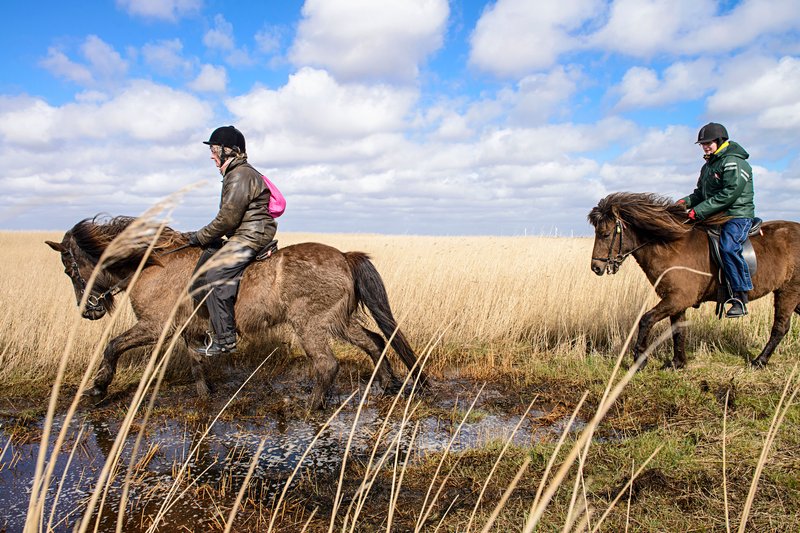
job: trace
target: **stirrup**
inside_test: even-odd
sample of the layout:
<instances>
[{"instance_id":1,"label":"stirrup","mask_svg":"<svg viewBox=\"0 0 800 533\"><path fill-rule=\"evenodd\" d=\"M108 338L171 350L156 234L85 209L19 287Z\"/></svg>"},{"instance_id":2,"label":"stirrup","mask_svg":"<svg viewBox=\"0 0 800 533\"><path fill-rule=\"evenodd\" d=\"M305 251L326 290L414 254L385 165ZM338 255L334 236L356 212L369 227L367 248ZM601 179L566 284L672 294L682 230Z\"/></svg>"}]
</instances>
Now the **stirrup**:
<instances>
[{"instance_id":1,"label":"stirrup","mask_svg":"<svg viewBox=\"0 0 800 533\"><path fill-rule=\"evenodd\" d=\"M746 304L738 298L731 298L727 300L726 299L725 304L731 303L731 307L730 307L725 314L726 318L737 318L742 317L748 315L748 312ZM739 309L742 312L738 312Z\"/></svg>"},{"instance_id":2,"label":"stirrup","mask_svg":"<svg viewBox=\"0 0 800 533\"><path fill-rule=\"evenodd\" d=\"M224 343L217 340L211 332L206 332L208 341L205 346L195 348L195 352L205 356L210 357L223 354L236 352L236 341Z\"/></svg>"}]
</instances>

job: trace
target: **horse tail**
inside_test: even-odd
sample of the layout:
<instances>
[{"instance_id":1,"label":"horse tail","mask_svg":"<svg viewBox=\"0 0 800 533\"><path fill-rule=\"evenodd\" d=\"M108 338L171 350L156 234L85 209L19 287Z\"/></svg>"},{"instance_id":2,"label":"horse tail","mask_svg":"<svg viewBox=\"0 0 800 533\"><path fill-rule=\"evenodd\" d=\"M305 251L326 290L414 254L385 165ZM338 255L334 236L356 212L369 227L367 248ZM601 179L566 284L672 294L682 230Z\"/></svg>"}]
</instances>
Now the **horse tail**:
<instances>
[{"instance_id":1,"label":"horse tail","mask_svg":"<svg viewBox=\"0 0 800 533\"><path fill-rule=\"evenodd\" d=\"M416 355L397 324L392 312L383 280L367 254L360 252L348 252L344 254L353 275L355 292L357 302L363 304L370 312L382 333L387 339L391 339L391 346L395 350L409 370L413 368L417 361ZM427 378L418 368L420 383L424 384Z\"/></svg>"}]
</instances>

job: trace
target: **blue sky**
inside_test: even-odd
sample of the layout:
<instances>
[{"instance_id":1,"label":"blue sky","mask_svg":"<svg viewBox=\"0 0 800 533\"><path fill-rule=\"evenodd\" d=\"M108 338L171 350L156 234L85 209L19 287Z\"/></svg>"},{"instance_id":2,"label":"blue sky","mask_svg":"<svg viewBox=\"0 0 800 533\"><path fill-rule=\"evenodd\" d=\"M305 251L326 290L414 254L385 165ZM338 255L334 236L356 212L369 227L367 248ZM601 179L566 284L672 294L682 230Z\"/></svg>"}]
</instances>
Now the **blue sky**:
<instances>
[{"instance_id":1,"label":"blue sky","mask_svg":"<svg viewBox=\"0 0 800 533\"><path fill-rule=\"evenodd\" d=\"M3 67L0 79L1 229L66 229L79 220L99 213L136 215L183 187L197 185L182 195L169 223L182 230L197 229L213 218L219 201L219 179L203 141L219 125L235 124L247 136L249 161L281 187L289 204L278 231L467 235L590 234L585 214L606 194L616 191L653 191L678 198L692 191L702 162L700 149L693 144L699 127L710 121L722 122L752 156L758 216L800 220L797 194L800 189L800 13L795 0L560 0L513 0L449 2L442 0L315 0L299 1L121 0L113 1L10 3L3 8L7 24L0 37Z\"/></svg>"}]
</instances>

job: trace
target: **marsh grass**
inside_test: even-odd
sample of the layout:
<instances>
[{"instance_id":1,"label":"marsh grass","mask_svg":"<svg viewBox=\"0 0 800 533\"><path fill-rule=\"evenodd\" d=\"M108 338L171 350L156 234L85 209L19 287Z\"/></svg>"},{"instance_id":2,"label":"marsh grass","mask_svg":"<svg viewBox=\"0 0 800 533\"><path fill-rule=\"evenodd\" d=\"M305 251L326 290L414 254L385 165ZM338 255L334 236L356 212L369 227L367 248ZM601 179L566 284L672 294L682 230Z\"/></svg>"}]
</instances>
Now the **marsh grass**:
<instances>
[{"instance_id":1,"label":"marsh grass","mask_svg":"<svg viewBox=\"0 0 800 533\"><path fill-rule=\"evenodd\" d=\"M348 464L347 458L360 411L369 399L369 385L361 393L338 478L313 490L329 502L306 513L297 511L291 476L275 505L265 507L246 494L258 453L251 463L244 485L229 494L211 493L218 530L232 530L239 514L246 516L246 527L291 529L341 531L406 530L575 530L579 531L640 529L666 531L706 528L798 529L796 478L798 449L797 368L786 361L799 342L795 325L765 373L744 368L742 357L763 343L770 323L768 304L754 304L749 319L720 325L705 309L690 313L690 346L695 347L689 370L670 374L623 364L636 319L653 301L652 290L635 267L628 265L618 277L598 279L588 272L588 239L515 238L401 238L365 236L324 236L324 241L341 248L370 250L385 280L396 314L413 345L425 345L420 362L439 376L456 369L462 375L510 379L531 409L540 393L546 402L557 400L572 408L570 421L558 438L515 447L510 438L475 452L453 453L450 446L462 427L482 416L474 408L483 386L466 410L452 409L453 434L443 452L427 457L414 451L417 412L426 400L415 393L395 397L385 418L399 417L401 430L389 438L380 430L366 466ZM27 377L86 380L107 338L132 322L129 308L120 309L115 323L88 324L76 320L73 295L54 255L29 249L31 234L16 242L27 261L53 262L56 268L43 267L40 280L3 265L3 293L7 329L0 350L4 359L0 378L11 385ZM175 344L162 339L146 364L121 430L81 521L80 531L88 530L93 513L117 468L126 433L138 427L142 436L154 404L144 402L148 390L154 399ZM27 530L36 531L47 517L43 496L51 482L55 455L38 468ZM173 503L192 488L195 478L182 477L183 466L148 529L154 531ZM125 491L152 452L151 447L135 463L133 454L127 470ZM32 320L25 315L32 300L72 311L34 311ZM669 333L663 326L650 347L657 356ZM576 434L567 431L577 416L589 422ZM329 422L352 400L358 389L332 413ZM16 234L2 234L0 245L13 244ZM410 435L410 446L401 453L401 435ZM120 507L117 531L122 528L125 506ZM353 471L361 473L360 483L347 479ZM49 335L22 333L42 327ZM287 239L310 240L309 236L292 235ZM236 399L234 393L217 416ZM290 526L279 525L291 513Z\"/></svg>"}]
</instances>

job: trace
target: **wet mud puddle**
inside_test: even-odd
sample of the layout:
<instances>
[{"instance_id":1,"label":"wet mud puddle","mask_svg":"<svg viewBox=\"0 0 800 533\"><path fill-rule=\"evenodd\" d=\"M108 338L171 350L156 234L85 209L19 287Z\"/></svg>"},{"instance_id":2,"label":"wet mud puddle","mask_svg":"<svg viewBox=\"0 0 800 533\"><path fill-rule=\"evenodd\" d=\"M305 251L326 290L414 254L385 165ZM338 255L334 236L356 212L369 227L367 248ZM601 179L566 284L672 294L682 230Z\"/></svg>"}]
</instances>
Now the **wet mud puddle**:
<instances>
[{"instance_id":1,"label":"wet mud puddle","mask_svg":"<svg viewBox=\"0 0 800 533\"><path fill-rule=\"evenodd\" d=\"M246 476L260 443L264 442L252 476L248 495L271 505L305 455L292 484L305 477L336 479L347 449L348 461L367 461L375 449L378 457L388 450L414 461L449 448L452 454L505 441L513 435L514 444L524 446L538 440L556 438L564 430L570 414L559 415L551 410L531 410L514 433L523 413L509 414L493 409L490 403L479 405L467 414L471 399L441 398L403 423L402 415L391 416L384 427L386 405L366 405L358 415L353 401L324 427L333 409L311 419L286 420L281 417L260 416L217 421L209 428L210 419L189 421L170 417L156 417L148 424L135 463L123 522L125 531L144 530L168 500L169 504L159 529L195 528L199 525L213 526L214 507L225 501L229 508ZM43 515L54 531L71 531L80 520L119 432L120 420L99 420L94 412L70 422L66 440L58 455ZM22 531L26 518L39 450L42 421L29 425L30 434L23 439L11 420L0 418L0 451L5 450L0 461L0 531ZM126 439L118 473L113 479L100 512L95 511L100 531L115 531L125 477L139 426ZM57 418L48 449L50 454L63 418ZM170 491L179 496L168 499Z\"/></svg>"}]
</instances>

